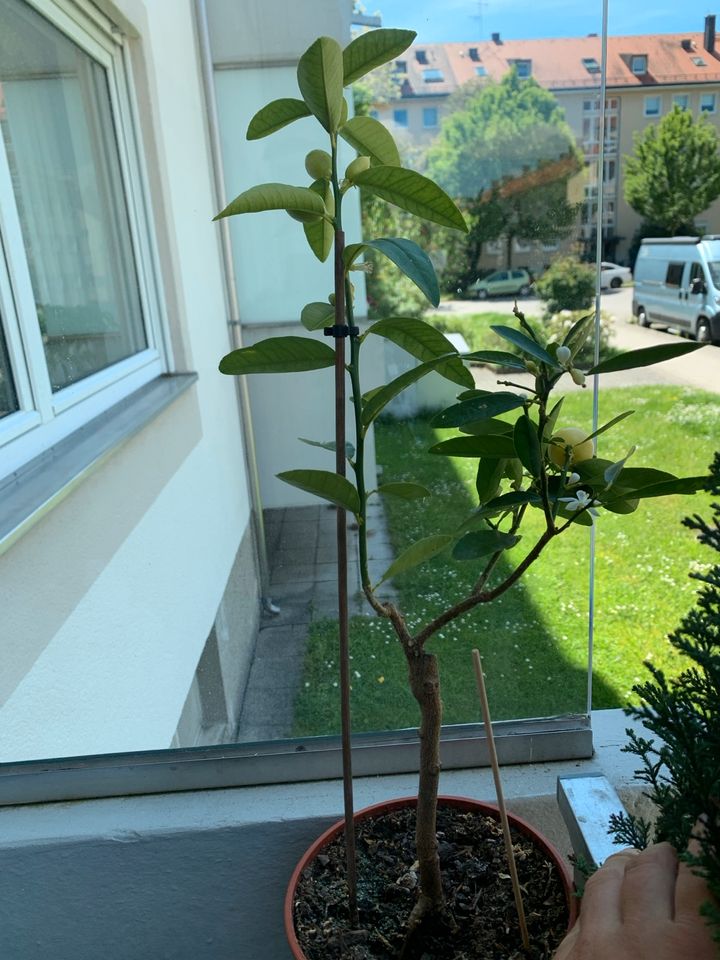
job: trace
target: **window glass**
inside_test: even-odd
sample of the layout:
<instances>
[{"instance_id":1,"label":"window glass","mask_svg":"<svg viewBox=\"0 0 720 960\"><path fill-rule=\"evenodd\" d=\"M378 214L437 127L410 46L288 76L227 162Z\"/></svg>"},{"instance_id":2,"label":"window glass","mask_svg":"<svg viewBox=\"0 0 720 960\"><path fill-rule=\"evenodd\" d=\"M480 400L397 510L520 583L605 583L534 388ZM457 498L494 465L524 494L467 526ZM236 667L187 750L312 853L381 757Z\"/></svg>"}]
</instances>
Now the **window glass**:
<instances>
[{"instance_id":1,"label":"window glass","mask_svg":"<svg viewBox=\"0 0 720 960\"><path fill-rule=\"evenodd\" d=\"M644 99L644 108L645 116L649 117L652 116L659 116L661 111L661 100L660 96L646 96Z\"/></svg>"},{"instance_id":2,"label":"window glass","mask_svg":"<svg viewBox=\"0 0 720 960\"><path fill-rule=\"evenodd\" d=\"M704 93L700 95L700 111L705 112L714 113L716 108L716 95Z\"/></svg>"},{"instance_id":3,"label":"window glass","mask_svg":"<svg viewBox=\"0 0 720 960\"><path fill-rule=\"evenodd\" d=\"M437 108L432 107L430 108L423 108L423 125L427 128L434 128L438 126L438 112Z\"/></svg>"},{"instance_id":4,"label":"window glass","mask_svg":"<svg viewBox=\"0 0 720 960\"><path fill-rule=\"evenodd\" d=\"M2 329L2 316L0 313L0 418L4 417L18 409L18 402L4 333Z\"/></svg>"},{"instance_id":5,"label":"window glass","mask_svg":"<svg viewBox=\"0 0 720 960\"><path fill-rule=\"evenodd\" d=\"M688 108L689 102L689 96L686 94L678 94L673 96L673 105L678 107L684 110Z\"/></svg>"},{"instance_id":6,"label":"window glass","mask_svg":"<svg viewBox=\"0 0 720 960\"><path fill-rule=\"evenodd\" d=\"M142 350L147 346L106 73L103 67L21 0L0 0L0 112L2 132L17 206L52 391L57 391Z\"/></svg>"},{"instance_id":7,"label":"window glass","mask_svg":"<svg viewBox=\"0 0 720 960\"><path fill-rule=\"evenodd\" d=\"M647 55L636 55L632 57L631 64L631 69L634 74L639 75L645 74L647 71Z\"/></svg>"},{"instance_id":8,"label":"window glass","mask_svg":"<svg viewBox=\"0 0 720 960\"><path fill-rule=\"evenodd\" d=\"M670 263L668 266L666 276L666 284L669 286L674 286L678 287L682 284L682 280L684 268L684 263Z\"/></svg>"},{"instance_id":9,"label":"window glass","mask_svg":"<svg viewBox=\"0 0 720 960\"><path fill-rule=\"evenodd\" d=\"M398 126L405 127L408 125L408 111L404 109L395 109L393 112L393 119L394 123Z\"/></svg>"}]
</instances>

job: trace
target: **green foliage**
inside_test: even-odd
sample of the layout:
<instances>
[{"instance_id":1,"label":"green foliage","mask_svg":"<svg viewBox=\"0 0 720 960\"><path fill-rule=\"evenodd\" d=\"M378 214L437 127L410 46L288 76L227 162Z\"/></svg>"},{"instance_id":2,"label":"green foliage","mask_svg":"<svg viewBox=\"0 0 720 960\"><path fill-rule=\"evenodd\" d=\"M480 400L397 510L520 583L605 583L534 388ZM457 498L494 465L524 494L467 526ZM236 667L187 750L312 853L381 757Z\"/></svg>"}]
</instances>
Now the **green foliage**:
<instances>
[{"instance_id":1,"label":"green foliage","mask_svg":"<svg viewBox=\"0 0 720 960\"><path fill-rule=\"evenodd\" d=\"M718 153L718 136L712 124L703 116L694 121L691 112L676 107L656 124L649 125L641 135L636 135L633 153L626 159L624 182L625 198L629 205L649 221L666 229L669 235L674 235L682 225L691 224L697 215L705 211L720 194L720 157Z\"/></svg>"},{"instance_id":2,"label":"green foliage","mask_svg":"<svg viewBox=\"0 0 720 960\"><path fill-rule=\"evenodd\" d=\"M571 329L574 323L586 315L586 310L562 310L547 316L543 320L543 330L550 340L561 342ZM599 346L601 359L617 352L609 346L612 332L612 319L605 311L601 311L599 329ZM584 370L591 366L594 362L594 338L589 338L584 341L582 346L575 356L576 365ZM590 316L590 320L594 323L594 316Z\"/></svg>"},{"instance_id":3,"label":"green foliage","mask_svg":"<svg viewBox=\"0 0 720 960\"><path fill-rule=\"evenodd\" d=\"M658 744L629 730L630 744L624 749L639 758L642 766L637 775L657 809L657 819L653 830L646 821L621 816L614 819L610 829L618 842L628 842L643 847L651 837L655 841L669 840L678 851L685 851L691 838L695 839L696 847L685 857L695 871L704 877L715 900L705 906L704 911L715 927L715 938L720 942L720 748L720 560L703 572L695 572L690 575L702 585L695 605L669 637L669 642L688 665L678 676L669 678L663 671L649 662L645 663L651 679L632 688L641 703L626 710L660 740ZM697 532L699 542L720 553L720 501L713 503L714 518L709 522L696 515L683 521L688 528ZM720 498L720 454L715 453L708 488L715 498ZM705 818L702 826L696 826L700 818Z\"/></svg>"},{"instance_id":4,"label":"green foliage","mask_svg":"<svg viewBox=\"0 0 720 960\"><path fill-rule=\"evenodd\" d=\"M373 318L392 316L420 316L428 308L428 300L416 285L404 275L378 250L368 249L364 259L372 265L371 272L367 274L366 283L369 316ZM361 204L363 227L365 236L399 236L423 245L429 234L428 227L411 215L390 206L378 197L368 193L361 193Z\"/></svg>"},{"instance_id":5,"label":"green foliage","mask_svg":"<svg viewBox=\"0 0 720 960\"><path fill-rule=\"evenodd\" d=\"M546 304L547 313L552 314L562 310L587 310L592 304L595 293L595 277L593 269L588 265L580 262L572 257L562 257L554 260L550 267L536 283L536 289L539 296Z\"/></svg>"}]
</instances>

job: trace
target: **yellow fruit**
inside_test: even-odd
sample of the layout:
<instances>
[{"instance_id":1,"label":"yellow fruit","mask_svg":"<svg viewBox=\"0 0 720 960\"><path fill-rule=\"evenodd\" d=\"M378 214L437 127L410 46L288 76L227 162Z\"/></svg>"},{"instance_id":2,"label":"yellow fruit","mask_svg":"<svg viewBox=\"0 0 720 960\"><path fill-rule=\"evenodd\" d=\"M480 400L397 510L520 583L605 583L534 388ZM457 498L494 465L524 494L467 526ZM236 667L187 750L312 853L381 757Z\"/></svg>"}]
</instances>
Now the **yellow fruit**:
<instances>
[{"instance_id":1,"label":"yellow fruit","mask_svg":"<svg viewBox=\"0 0 720 960\"><path fill-rule=\"evenodd\" d=\"M553 442L548 445L548 454L551 461L558 467L571 466L593 457L593 441L586 439L588 435L586 430L576 427L563 427L556 431L552 438ZM569 459L565 460L567 456L566 450L567 446L571 448Z\"/></svg>"},{"instance_id":2,"label":"yellow fruit","mask_svg":"<svg viewBox=\"0 0 720 960\"><path fill-rule=\"evenodd\" d=\"M355 176L369 169L371 161L369 156L359 156L348 165L345 172L345 178L352 181Z\"/></svg>"},{"instance_id":3,"label":"yellow fruit","mask_svg":"<svg viewBox=\"0 0 720 960\"><path fill-rule=\"evenodd\" d=\"M320 149L310 150L305 159L305 165L307 173L313 180L322 179L329 179L332 174L332 159L329 153Z\"/></svg>"}]
</instances>

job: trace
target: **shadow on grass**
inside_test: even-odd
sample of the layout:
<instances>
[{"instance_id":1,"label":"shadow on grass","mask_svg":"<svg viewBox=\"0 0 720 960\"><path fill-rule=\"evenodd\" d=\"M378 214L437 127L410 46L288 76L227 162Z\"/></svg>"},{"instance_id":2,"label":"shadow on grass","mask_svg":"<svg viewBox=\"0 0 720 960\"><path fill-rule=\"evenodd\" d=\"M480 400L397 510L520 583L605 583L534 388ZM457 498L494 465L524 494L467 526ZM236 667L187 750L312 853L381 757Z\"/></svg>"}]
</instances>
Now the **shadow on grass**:
<instances>
[{"instance_id":1,"label":"shadow on grass","mask_svg":"<svg viewBox=\"0 0 720 960\"><path fill-rule=\"evenodd\" d=\"M494 720L585 713L587 690L587 527L563 535L577 538L570 571L556 567L550 580L564 611L564 632L559 637L531 597L527 577L491 604L483 605L436 634L429 647L439 658L445 723L478 722L480 713L470 651L477 646L483 658ZM411 543L435 533L452 531L476 505L472 484L468 485L454 458L427 457L426 451L437 438L427 419L383 423L376 430L377 458L383 469L383 482L417 479L433 489L432 502L408 502L388 497L385 506L392 542L396 555ZM353 727L356 732L416 726L419 711L408 689L404 656L388 623L373 617L355 617L351 623ZM311 624L302 685L296 702L294 735L301 736L338 732L337 625L332 619ZM394 579L400 605L411 628L425 623L468 592L481 568L479 563L459 563L444 554ZM594 702L619 705L616 690L596 677ZM501 582L527 548L523 543L510 558L499 564L493 582ZM537 564L553 564L553 543Z\"/></svg>"}]
</instances>

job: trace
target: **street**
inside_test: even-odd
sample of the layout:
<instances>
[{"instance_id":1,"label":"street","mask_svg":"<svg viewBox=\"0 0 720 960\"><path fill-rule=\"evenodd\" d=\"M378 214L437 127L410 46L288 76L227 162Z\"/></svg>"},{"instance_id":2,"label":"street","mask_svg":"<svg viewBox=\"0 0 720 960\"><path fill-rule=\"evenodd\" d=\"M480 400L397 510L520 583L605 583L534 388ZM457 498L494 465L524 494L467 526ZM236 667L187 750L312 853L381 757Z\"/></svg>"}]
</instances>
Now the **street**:
<instances>
[{"instance_id":1,"label":"street","mask_svg":"<svg viewBox=\"0 0 720 960\"><path fill-rule=\"evenodd\" d=\"M700 351L651 367L603 376L603 384L608 387L630 385L681 385L720 393L720 346L709 346ZM614 318L612 341L614 346L624 351L670 342L677 342L679 335L659 328L644 328L632 322L632 287L626 286L615 290L604 290L601 296L601 309ZM509 314L507 319L511 320L515 299L489 299L484 301L472 300L444 301L436 312L440 314L470 314L489 311ZM544 304L537 298L531 296L518 299L518 307L530 317L541 317Z\"/></svg>"}]
</instances>

